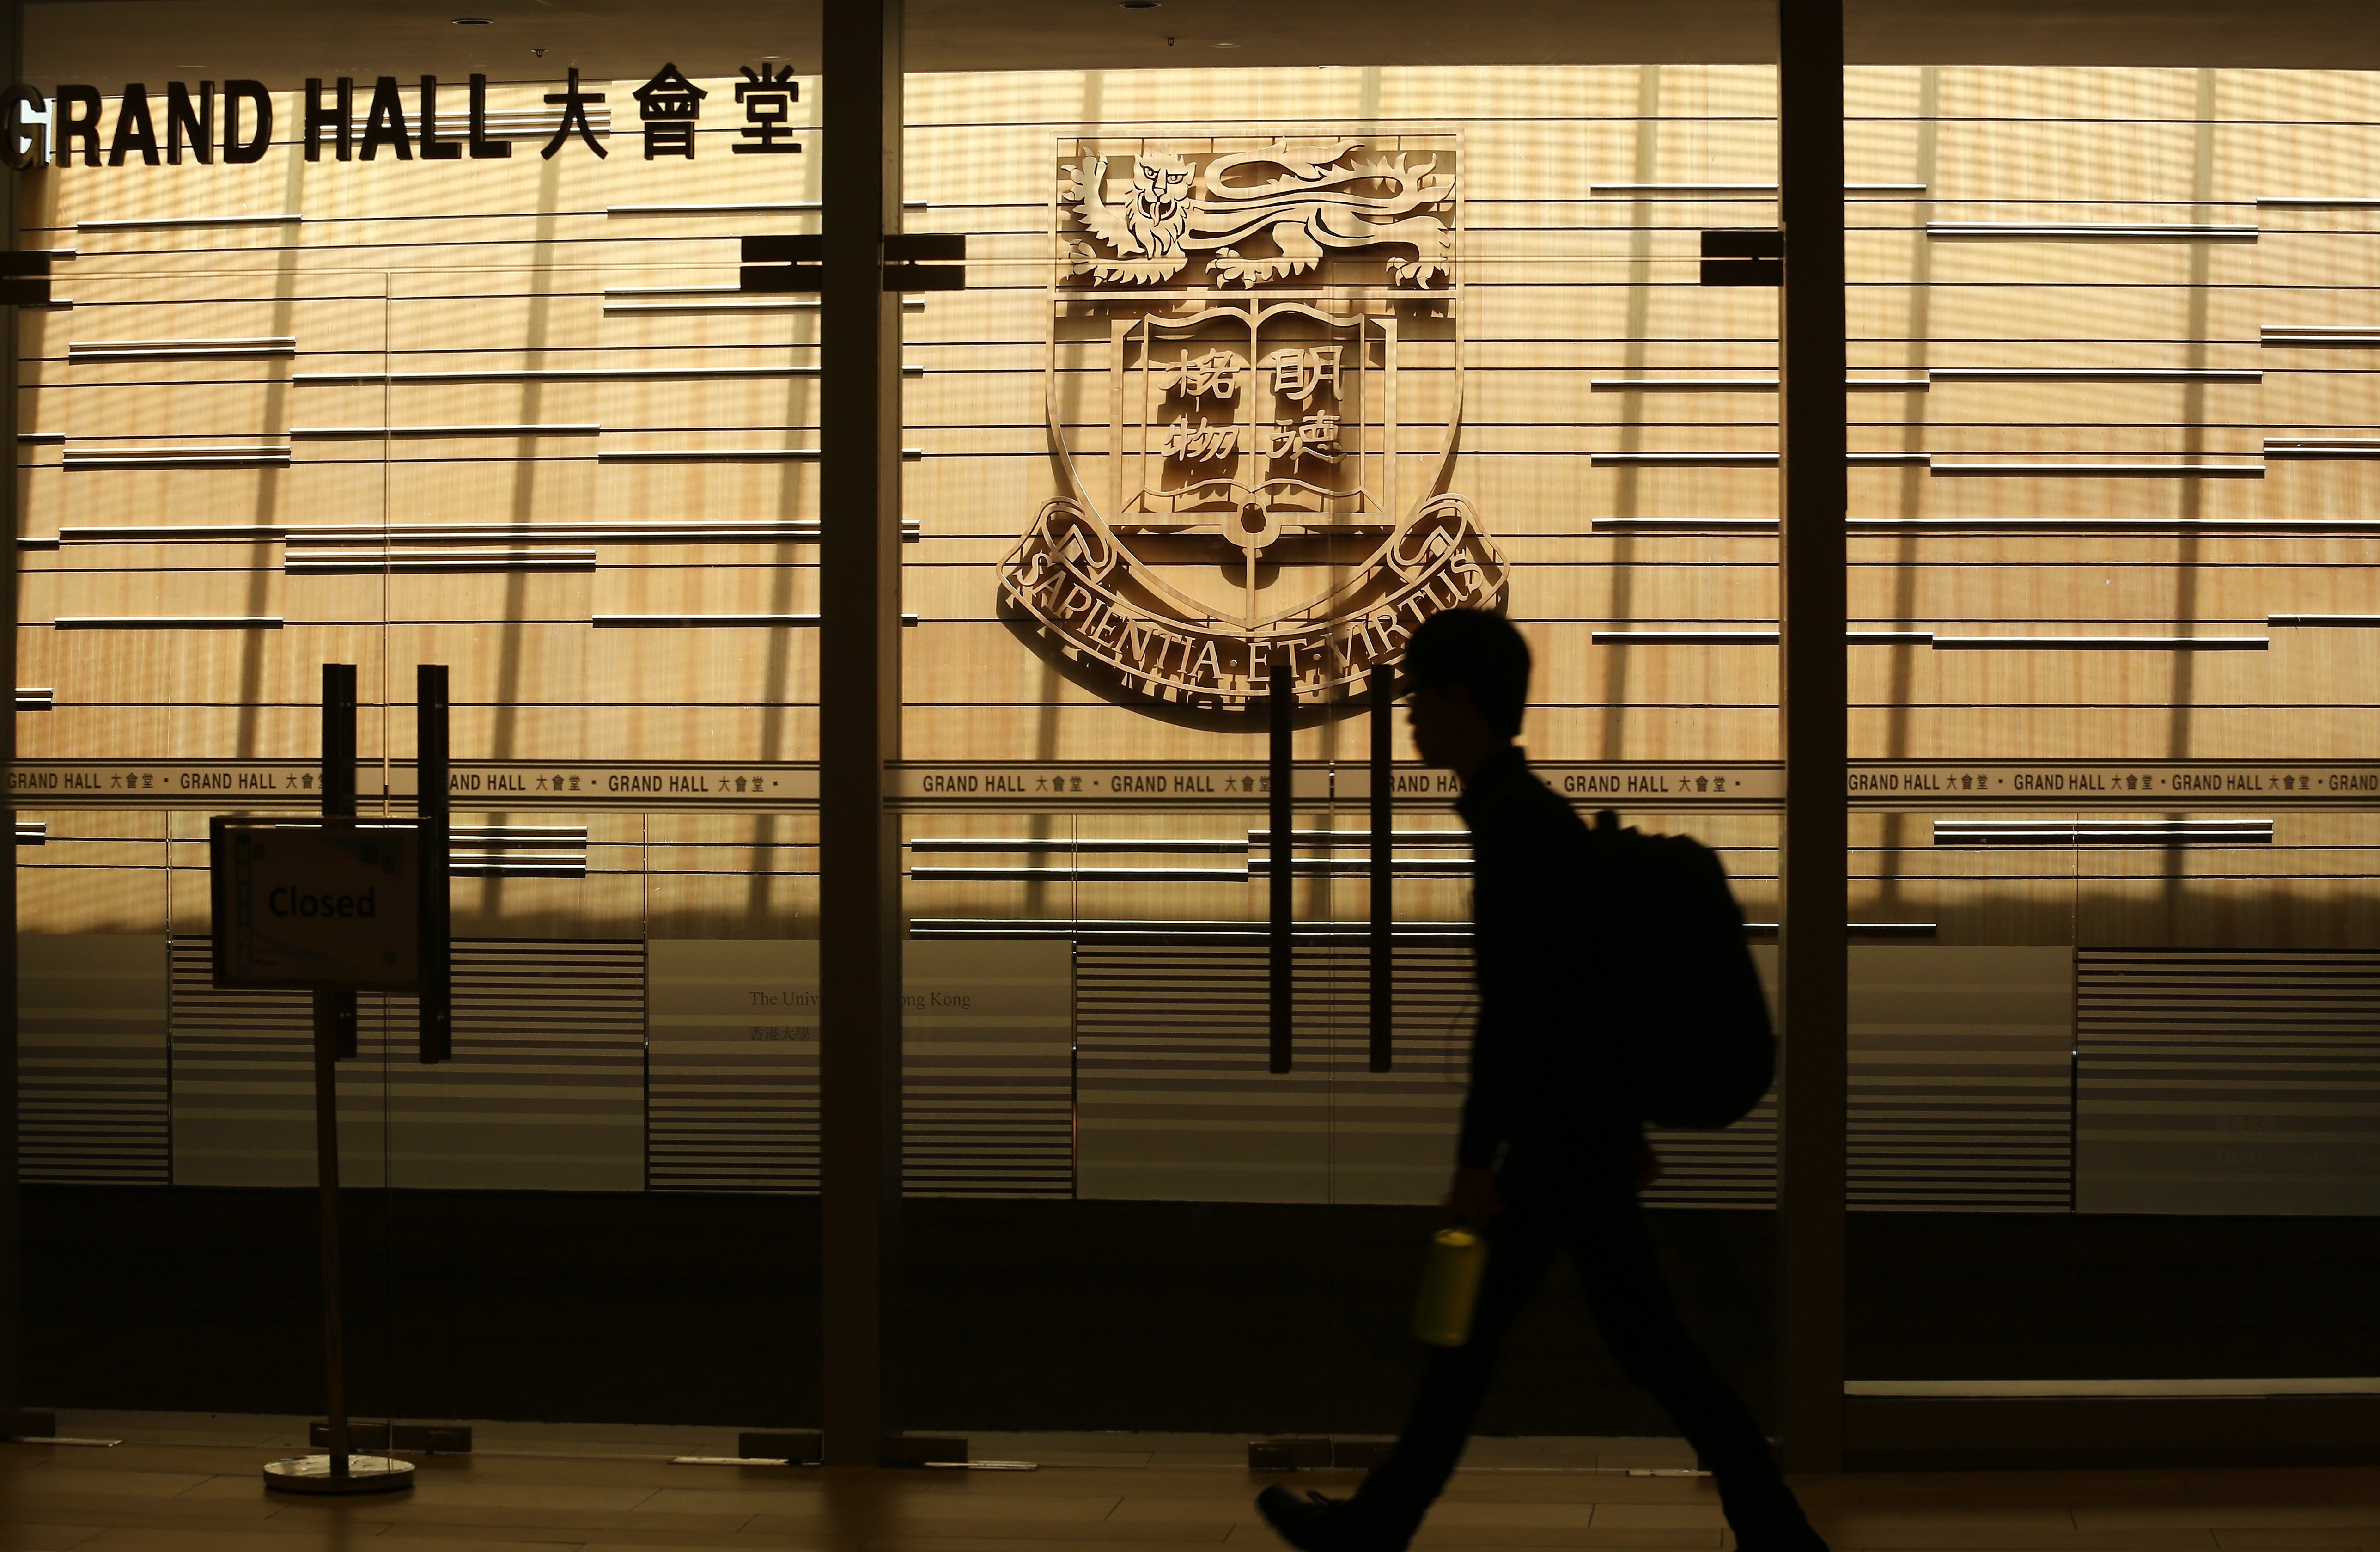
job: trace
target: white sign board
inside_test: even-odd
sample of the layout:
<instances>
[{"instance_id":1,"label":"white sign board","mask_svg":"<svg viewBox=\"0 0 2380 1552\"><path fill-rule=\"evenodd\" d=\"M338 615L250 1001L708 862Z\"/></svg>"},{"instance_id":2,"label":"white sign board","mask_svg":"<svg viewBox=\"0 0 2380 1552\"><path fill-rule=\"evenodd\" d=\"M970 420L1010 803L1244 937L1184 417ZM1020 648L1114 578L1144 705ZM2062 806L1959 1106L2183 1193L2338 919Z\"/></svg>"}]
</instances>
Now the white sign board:
<instances>
[{"instance_id":1,"label":"white sign board","mask_svg":"<svg viewBox=\"0 0 2380 1552\"><path fill-rule=\"evenodd\" d=\"M215 984L220 987L394 991L416 990L419 978L419 870L413 825L335 819L299 822L263 822L218 816L210 825Z\"/></svg>"}]
</instances>

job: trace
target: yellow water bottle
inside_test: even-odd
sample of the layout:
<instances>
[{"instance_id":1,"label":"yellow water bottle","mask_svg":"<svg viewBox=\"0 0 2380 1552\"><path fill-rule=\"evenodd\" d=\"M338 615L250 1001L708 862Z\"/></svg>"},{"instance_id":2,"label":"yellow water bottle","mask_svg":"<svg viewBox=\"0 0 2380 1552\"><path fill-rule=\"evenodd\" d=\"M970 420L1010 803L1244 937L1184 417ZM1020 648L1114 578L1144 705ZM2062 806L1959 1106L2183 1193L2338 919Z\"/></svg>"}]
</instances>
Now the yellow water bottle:
<instances>
[{"instance_id":1,"label":"yellow water bottle","mask_svg":"<svg viewBox=\"0 0 2380 1552\"><path fill-rule=\"evenodd\" d=\"M1469 1337L1488 1251L1482 1238L1466 1229L1451 1228L1439 1230L1433 1236L1415 1314L1414 1334L1425 1343L1450 1348L1464 1346Z\"/></svg>"}]
</instances>

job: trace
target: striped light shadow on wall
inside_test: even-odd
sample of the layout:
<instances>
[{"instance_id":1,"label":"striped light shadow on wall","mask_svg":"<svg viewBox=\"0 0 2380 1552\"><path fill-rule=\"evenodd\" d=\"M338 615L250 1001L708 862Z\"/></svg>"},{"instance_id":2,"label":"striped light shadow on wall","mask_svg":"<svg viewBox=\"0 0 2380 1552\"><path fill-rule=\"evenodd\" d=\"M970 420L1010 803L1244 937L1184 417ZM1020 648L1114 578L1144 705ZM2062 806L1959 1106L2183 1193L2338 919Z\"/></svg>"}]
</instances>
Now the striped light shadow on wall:
<instances>
[{"instance_id":1,"label":"striped light shadow on wall","mask_svg":"<svg viewBox=\"0 0 2380 1552\"><path fill-rule=\"evenodd\" d=\"M1854 944L1851 950L1850 1204L1860 1210L2064 1211L2070 1203L2071 960L2068 948ZM1744 1119L1721 1132L1663 1130L1652 1134L1666 1175L1645 1197L1648 1204L1682 1206L1767 1206L1775 1201L1776 1100L1773 1092ZM1774 997L1775 948L1756 944L1753 952Z\"/></svg>"},{"instance_id":2,"label":"striped light shadow on wall","mask_svg":"<svg viewBox=\"0 0 2380 1552\"><path fill-rule=\"evenodd\" d=\"M360 1057L341 1065L342 1179L352 1184L438 1188L636 1191L643 1185L645 945L636 942L464 939L455 943L455 1059L434 1068L416 1064L413 1000L365 997L359 1011ZM306 993L217 990L212 984L210 941L178 937L172 945L172 1033L176 1184L306 1186L315 1180L310 1004Z\"/></svg>"},{"instance_id":3,"label":"striped light shadow on wall","mask_svg":"<svg viewBox=\"0 0 2380 1552\"><path fill-rule=\"evenodd\" d=\"M651 942L647 1175L649 1190L814 1192L818 1185L818 947L815 940L655 940Z\"/></svg>"},{"instance_id":4,"label":"striped light shadow on wall","mask_svg":"<svg viewBox=\"0 0 2380 1552\"><path fill-rule=\"evenodd\" d=\"M166 940L163 935L33 935L18 939L19 1172L26 1181L162 1185L171 1181L167 1032L168 991Z\"/></svg>"},{"instance_id":5,"label":"striped light shadow on wall","mask_svg":"<svg viewBox=\"0 0 2380 1552\"><path fill-rule=\"evenodd\" d=\"M589 871L588 833L585 825L455 825L449 830L449 874L454 876L584 878Z\"/></svg>"},{"instance_id":6,"label":"striped light shadow on wall","mask_svg":"<svg viewBox=\"0 0 2380 1552\"><path fill-rule=\"evenodd\" d=\"M1074 1194L1072 946L1044 942L911 942L905 954L904 1130L905 1191L914 1195L1069 1197ZM654 940L648 1179L654 1191L816 1191L818 1179L818 946L815 940Z\"/></svg>"},{"instance_id":7,"label":"striped light shadow on wall","mask_svg":"<svg viewBox=\"0 0 2380 1552\"><path fill-rule=\"evenodd\" d=\"M1368 1072L1368 958L1364 938L1352 934L1343 947L1299 944L1294 968L1298 1014L1294 1068L1286 1075L1269 1072L1269 952L1260 935L1237 943L1086 943L1076 951L1081 1192L1087 1199L1427 1204L1442 1194L1463 1093L1475 999L1467 948L1397 947L1395 1065L1390 1073Z\"/></svg>"},{"instance_id":8,"label":"striped light shadow on wall","mask_svg":"<svg viewBox=\"0 0 2380 1552\"><path fill-rule=\"evenodd\" d=\"M2090 1213L2380 1214L2380 952L2082 948L2077 951L2077 1209Z\"/></svg>"}]
</instances>

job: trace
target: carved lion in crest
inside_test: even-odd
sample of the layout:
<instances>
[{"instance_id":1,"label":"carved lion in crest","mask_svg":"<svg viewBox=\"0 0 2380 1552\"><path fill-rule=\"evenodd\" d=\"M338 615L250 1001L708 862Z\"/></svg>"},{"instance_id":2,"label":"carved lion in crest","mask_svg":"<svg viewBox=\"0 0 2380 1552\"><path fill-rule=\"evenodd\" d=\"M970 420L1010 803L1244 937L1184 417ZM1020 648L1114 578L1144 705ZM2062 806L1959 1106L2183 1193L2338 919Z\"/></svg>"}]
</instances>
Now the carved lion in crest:
<instances>
[{"instance_id":1,"label":"carved lion in crest","mask_svg":"<svg viewBox=\"0 0 2380 1552\"><path fill-rule=\"evenodd\" d=\"M1109 200L1109 158L1094 154L1067 168L1060 197L1098 241L1069 243L1068 268L1101 281L1148 285L1169 279L1184 269L1194 254L1209 254L1209 275L1216 284L1246 286L1300 275L1317 267L1327 250L1354 250L1386 244L1411 250L1388 261L1390 276L1398 284L1423 286L1448 276L1453 236L1443 220L1427 211L1452 200L1455 179L1436 179L1434 160L1409 165L1405 155L1360 157L1363 142L1348 139L1305 153L1292 152L1284 140L1258 151L1220 154L1200 169L1172 154L1135 155L1129 191L1119 203ZM1275 254L1243 256L1237 245L1261 234L1271 241Z\"/></svg>"}]
</instances>

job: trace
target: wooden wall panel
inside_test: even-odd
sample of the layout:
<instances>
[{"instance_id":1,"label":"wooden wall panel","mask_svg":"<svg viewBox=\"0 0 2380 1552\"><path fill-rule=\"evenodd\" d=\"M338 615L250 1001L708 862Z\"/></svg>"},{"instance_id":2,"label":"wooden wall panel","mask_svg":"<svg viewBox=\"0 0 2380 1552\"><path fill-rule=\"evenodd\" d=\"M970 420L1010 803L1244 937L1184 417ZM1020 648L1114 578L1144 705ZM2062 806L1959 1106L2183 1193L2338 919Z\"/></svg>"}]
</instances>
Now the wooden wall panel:
<instances>
[{"instance_id":1,"label":"wooden wall panel","mask_svg":"<svg viewBox=\"0 0 2380 1552\"><path fill-rule=\"evenodd\" d=\"M61 571L27 577L20 596L24 619L46 623L53 617L198 616L234 617L284 615L288 604L281 579L271 573L217 569L187 569L172 571Z\"/></svg>"},{"instance_id":2,"label":"wooden wall panel","mask_svg":"<svg viewBox=\"0 0 2380 1552\"><path fill-rule=\"evenodd\" d=\"M599 385L590 382L397 383L358 392L327 385L304 385L300 403L310 418L300 423L318 425L355 425L428 426L600 423ZM397 371L427 369L409 355L395 359ZM484 363L489 369L510 363L492 361ZM354 392L354 403L340 402Z\"/></svg>"},{"instance_id":3,"label":"wooden wall panel","mask_svg":"<svg viewBox=\"0 0 2380 1552\"><path fill-rule=\"evenodd\" d=\"M600 630L586 637L589 691L597 700L656 706L701 701L724 706L777 704L791 700L815 704L816 635L814 630L791 628L761 632L746 629Z\"/></svg>"},{"instance_id":4,"label":"wooden wall panel","mask_svg":"<svg viewBox=\"0 0 2380 1552\"><path fill-rule=\"evenodd\" d=\"M1598 625L1758 624L1771 615L1773 540L1597 535L1607 516L1767 516L1775 476L1750 470L1594 469L1593 453L1773 446L1773 397L1593 393L1595 375L1773 367L1773 300L1692 287L1694 228L1773 220L1766 201L1579 199L1597 180L1768 177L1765 71L1641 70L1173 74L1100 81L1100 116L1124 125L1387 116L1464 130L1473 401L1458 482L1522 566L1512 599L1546 665L1531 747L1556 757L1769 753L1773 649L1594 645ZM2282 173L2353 182L2361 141L2205 116L2372 116L2368 82L2184 72L1854 71L1854 177L1926 177L1938 202L1858 206L1856 360L1880 373L1938 365L2265 365L2262 323L2359 319L2315 305L2367 261L2334 235L2257 245L1947 243L1916 233L1917 219L2141 219L2289 220L2241 206ZM993 619L994 565L1034 504L1055 490L1039 426L1038 251L1053 136L1088 108L1081 77L925 82L915 174L937 202L1000 200L932 218L984 232L974 295L935 299L916 326L914 514L926 528L907 600L929 623L908 634L911 752L933 758L1253 754L1252 729L1118 709ZM309 665L369 630L372 601L419 625L383 630L395 681L409 654L475 665L457 750L664 758L687 753L801 757L809 732L810 638L799 630L593 631L562 617L575 608L709 608L803 597L815 580L803 551L605 546L595 577L297 580L295 612L358 624L265 642L203 669L298 689L268 714L210 706L272 747L302 748ZM423 275L395 343L425 361L455 319L487 360L520 367L581 348L608 365L807 337L808 318L600 316L603 285L723 282L739 217L684 217L624 243L604 202L735 195L740 169L716 154L696 168L512 164L483 180L491 216L453 215L450 180L382 169L310 169L310 209L353 218L244 244L249 263L293 252L287 275L330 283L347 243L401 241L380 263L457 263L440 247L476 241L472 271ZM2322 631L2238 656L1854 651L1861 747L1923 754L2350 754L2369 747L2367 637ZM1964 941L2060 944L2099 930L2202 940L2365 933L2371 848L2304 841L2292 815L2275 849L2162 857L1935 850L1920 815L1864 815L1852 913L1863 921L1925 921ZM1928 537L1862 542L1855 609L1921 627L2252 629L2266 612L2354 608L2371 547L2283 538ZM2313 362L2256 389L1966 385L1858 399L1859 446L1968 456L2255 456L2267 428L2364 430L2378 418L2351 371ZM704 937L798 932L816 910L802 816L654 816L638 838L594 841L595 880L467 882L480 921L618 921L632 871L646 929ZM392 516L636 519L813 515L804 467L630 469L552 459L477 467L468 447L418 446L392 480ZM568 419L603 424L603 451L801 442L812 402L798 381L402 387L399 424ZM1854 474L1862 515L1969 519L2069 514L2158 519L2364 516L2364 468L2283 464L2263 482L1943 481L1897 469ZM985 914L1255 915L1247 884L913 884L912 910ZM1701 813L1659 817L1726 842L1750 910L1773 911L1773 819ZM373 483L326 471L172 508L369 511ZM1256 816L1039 816L981 824L1149 834L1254 824ZM1460 914L1459 884L1401 885L1400 909L1422 920ZM1362 891L1312 881L1299 894L1308 916L1353 918ZM376 414L377 397L310 385L296 411L326 424L333 395ZM158 208L172 185L132 178L118 208ZM160 263L161 248L88 263L87 274ZM40 586L121 588L86 565ZM161 498L145 485L99 509L128 514ZM1316 756L1348 740L1326 727L1304 740ZM102 725L70 706L44 728Z\"/></svg>"},{"instance_id":5,"label":"wooden wall panel","mask_svg":"<svg viewBox=\"0 0 2380 1552\"><path fill-rule=\"evenodd\" d=\"M58 491L64 509L51 516L50 522L103 527L154 526L183 523L222 526L293 521L289 495L293 469L266 469L88 470L67 473ZM370 512L348 519L377 521L376 482ZM317 512L316 520L330 520L336 514Z\"/></svg>"},{"instance_id":6,"label":"wooden wall panel","mask_svg":"<svg viewBox=\"0 0 2380 1552\"><path fill-rule=\"evenodd\" d=\"M591 436L476 438L468 458L406 458L413 448L409 439L393 445L394 458L386 464L386 508L391 522L455 524L578 523L590 519L599 478ZM457 439L433 439L429 446L454 448ZM489 540L470 540L471 547L489 547Z\"/></svg>"},{"instance_id":7,"label":"wooden wall panel","mask_svg":"<svg viewBox=\"0 0 2380 1552\"><path fill-rule=\"evenodd\" d=\"M1934 259L1943 244L1912 230L1899 234L1899 248L1883 237L1863 237L1858 246L1877 266L1847 294L1854 366L1872 361L1877 367L1971 364L1970 352L2026 336L2047 348L2090 348L2095 363L2121 364L2118 352L2158 350L2166 354L2140 364L2179 365L2192 344L2205 340L2242 358L2219 364L2271 369L2272 361L2256 356L2252 346L2261 324L2293 320L2301 307L2292 292L2207 290L2192 287L2058 283L2011 261L2046 244L1998 245L2004 272L1984 280L1961 284L1944 277ZM2260 240L2259 270L2269 271L2274 238ZM2119 309L2124 328L2109 329L2110 309ZM2107 248L2131 251L2159 245L2115 243ZM2302 321L2328 322L2320 311Z\"/></svg>"},{"instance_id":8,"label":"wooden wall panel","mask_svg":"<svg viewBox=\"0 0 2380 1552\"><path fill-rule=\"evenodd\" d=\"M766 461L615 466L599 470L591 519L602 521L706 520L764 521L809 521L817 519L815 466L803 461ZM784 437L783 446L814 442L814 434ZM735 438L735 445L744 445L749 434Z\"/></svg>"},{"instance_id":9,"label":"wooden wall panel","mask_svg":"<svg viewBox=\"0 0 2380 1552\"><path fill-rule=\"evenodd\" d=\"M562 366L605 343L598 298L557 289L554 281L531 271L526 275L495 272L504 288L492 295L480 274L431 275L426 287L414 275L391 274L385 328L388 350L401 357L447 358L457 367L485 369L502 365L503 356L489 346L516 342L524 354L567 353L546 364Z\"/></svg>"},{"instance_id":10,"label":"wooden wall panel","mask_svg":"<svg viewBox=\"0 0 2380 1552\"><path fill-rule=\"evenodd\" d=\"M788 936L806 932L814 935L817 928L818 895L814 874L807 878L773 876L747 878L659 873L651 879L647 923L654 935L704 930L719 936Z\"/></svg>"},{"instance_id":11,"label":"wooden wall panel","mask_svg":"<svg viewBox=\"0 0 2380 1552\"><path fill-rule=\"evenodd\" d=\"M169 923L165 814L152 813L18 808L14 819L45 826L47 839L40 848L22 848L18 851L18 907L30 930L42 934L161 935Z\"/></svg>"},{"instance_id":12,"label":"wooden wall panel","mask_svg":"<svg viewBox=\"0 0 2380 1552\"><path fill-rule=\"evenodd\" d=\"M1974 67L1938 69L1938 111L1950 118L1981 120L2068 119L2088 124L2096 119L2187 120L2199 107L2200 72L2176 68L2114 68L2100 67L2068 67L2048 70Z\"/></svg>"}]
</instances>

